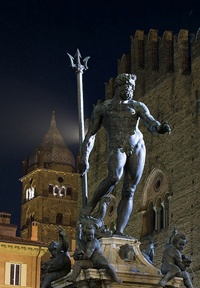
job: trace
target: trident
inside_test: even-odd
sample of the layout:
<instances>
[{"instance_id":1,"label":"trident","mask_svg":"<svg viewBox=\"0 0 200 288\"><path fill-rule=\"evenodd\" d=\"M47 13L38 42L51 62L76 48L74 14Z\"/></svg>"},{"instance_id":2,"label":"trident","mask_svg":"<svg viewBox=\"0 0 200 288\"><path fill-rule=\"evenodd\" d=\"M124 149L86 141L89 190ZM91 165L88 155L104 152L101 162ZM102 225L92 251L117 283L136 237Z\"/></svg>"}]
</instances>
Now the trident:
<instances>
[{"instance_id":1,"label":"trident","mask_svg":"<svg viewBox=\"0 0 200 288\"><path fill-rule=\"evenodd\" d=\"M83 71L88 69L87 63L89 58L91 58L89 56L84 58L83 60L83 64L81 64L80 57L81 59L81 55L78 49L77 50L75 55L73 59L73 57L68 53L67 53L70 59L72 68L76 68L77 82L77 90L78 106L79 126L79 152L81 157L82 155L82 149L81 149L85 134L84 131L84 113L83 94L83 88L82 77ZM85 173L81 179L82 179L82 205L83 209L86 206L88 197L87 184L87 174ZM75 64L74 62L74 58L75 58L77 59Z\"/></svg>"}]
</instances>

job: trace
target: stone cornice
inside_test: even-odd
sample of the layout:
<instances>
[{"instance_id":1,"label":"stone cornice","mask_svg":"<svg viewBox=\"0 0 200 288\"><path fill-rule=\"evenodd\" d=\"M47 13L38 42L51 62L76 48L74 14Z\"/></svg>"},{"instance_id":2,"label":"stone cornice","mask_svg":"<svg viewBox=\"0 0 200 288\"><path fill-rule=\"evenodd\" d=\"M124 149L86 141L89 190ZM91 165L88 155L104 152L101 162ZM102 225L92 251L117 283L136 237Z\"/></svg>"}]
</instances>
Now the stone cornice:
<instances>
[{"instance_id":1,"label":"stone cornice","mask_svg":"<svg viewBox=\"0 0 200 288\"><path fill-rule=\"evenodd\" d=\"M13 243L9 243L0 241L0 249L1 253L16 254L31 256L40 256L40 257L48 250L47 247L36 246L30 245L21 244Z\"/></svg>"},{"instance_id":2,"label":"stone cornice","mask_svg":"<svg viewBox=\"0 0 200 288\"><path fill-rule=\"evenodd\" d=\"M61 174L64 175L69 175L78 177L76 176L80 174L73 172L66 172L49 169L41 168L37 168L35 169L32 171L28 173L19 179L22 183L26 178L29 178L35 174L41 172L46 172L51 173L49 172L53 173L51 172L61 175Z\"/></svg>"}]
</instances>

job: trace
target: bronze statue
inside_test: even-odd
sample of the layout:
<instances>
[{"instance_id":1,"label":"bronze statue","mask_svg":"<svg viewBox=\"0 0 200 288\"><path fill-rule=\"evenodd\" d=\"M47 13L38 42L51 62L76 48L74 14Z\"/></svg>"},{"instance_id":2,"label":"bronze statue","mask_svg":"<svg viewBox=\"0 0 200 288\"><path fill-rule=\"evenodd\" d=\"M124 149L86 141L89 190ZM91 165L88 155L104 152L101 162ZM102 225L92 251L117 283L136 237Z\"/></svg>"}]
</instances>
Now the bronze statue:
<instances>
[{"instance_id":1,"label":"bronze statue","mask_svg":"<svg viewBox=\"0 0 200 288\"><path fill-rule=\"evenodd\" d=\"M145 246L147 246L141 250L141 252L147 261L151 264L153 264L154 256L154 244L151 238L152 237L148 237L148 244L147 242Z\"/></svg>"},{"instance_id":2,"label":"bronze statue","mask_svg":"<svg viewBox=\"0 0 200 288\"><path fill-rule=\"evenodd\" d=\"M172 243L165 251L162 260L161 272L165 275L161 281L158 284L159 288L160 286L164 287L168 281L172 279L176 276L181 278L182 276L185 287L189 288L193 288L189 273L185 269L190 266L191 262L191 260L187 257L186 256L181 254L181 252L186 244L187 243L187 239L185 235L183 234L177 234L173 237L173 241Z\"/></svg>"},{"instance_id":3,"label":"bronze statue","mask_svg":"<svg viewBox=\"0 0 200 288\"><path fill-rule=\"evenodd\" d=\"M93 225L87 225L87 224L83 227L82 232L83 233L78 234L80 235L79 243L78 241L79 248L84 249L82 250L76 250L74 254L75 264L74 268L72 273L69 273L67 277L67 281L71 282L75 282L82 269L94 268L95 269L106 269L107 273L111 276L112 280L118 283L122 282L117 276L113 266L110 264L103 254L100 245L99 241L95 238L95 229Z\"/></svg>"},{"instance_id":4,"label":"bronze statue","mask_svg":"<svg viewBox=\"0 0 200 288\"><path fill-rule=\"evenodd\" d=\"M146 151L143 136L138 127L140 118L150 131L155 134L159 134L170 133L170 126L166 123L161 124L153 118L145 104L133 100L133 95L135 87L136 76L131 74L120 74L115 81L115 93L114 97L99 104L94 108L89 128L82 146L82 156L79 165L79 169L82 176L88 171L89 167L88 159L94 144L95 136L102 124L106 131L108 139L108 156L107 161L108 175L99 185L94 193L92 198L82 211L82 215L90 215L97 204L104 195L109 195L124 173L122 193L122 197L117 210L116 235L124 236L123 232L131 214L133 205L133 198L136 187L139 182L142 175L145 162Z\"/></svg>"},{"instance_id":5,"label":"bronze statue","mask_svg":"<svg viewBox=\"0 0 200 288\"><path fill-rule=\"evenodd\" d=\"M95 238L99 239L103 237L111 237L112 235L112 231L110 231L104 223L104 218L106 214L107 207L109 204L111 200L112 199L108 196L105 196L104 198L103 196L99 202L99 207L97 212L92 214L91 216L87 216L81 215L79 218L78 225L84 226L88 224L89 225L93 225L95 228Z\"/></svg>"},{"instance_id":6,"label":"bronze statue","mask_svg":"<svg viewBox=\"0 0 200 288\"><path fill-rule=\"evenodd\" d=\"M70 257L68 253L69 246L69 242L66 234L62 227L59 227L59 242L53 241L49 244L48 249L51 254L51 256L50 260L42 264L41 279L41 281L40 288L51 288L51 282L61 278L68 274L70 272L71 268L71 264Z\"/></svg>"}]
</instances>

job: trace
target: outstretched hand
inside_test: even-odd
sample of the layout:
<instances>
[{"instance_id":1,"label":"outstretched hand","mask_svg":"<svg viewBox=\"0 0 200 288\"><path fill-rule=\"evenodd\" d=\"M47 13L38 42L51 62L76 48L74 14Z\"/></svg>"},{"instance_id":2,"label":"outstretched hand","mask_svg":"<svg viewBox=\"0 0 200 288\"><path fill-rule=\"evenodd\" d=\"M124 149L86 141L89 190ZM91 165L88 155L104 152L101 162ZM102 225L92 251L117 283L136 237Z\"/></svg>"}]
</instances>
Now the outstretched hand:
<instances>
[{"instance_id":1,"label":"outstretched hand","mask_svg":"<svg viewBox=\"0 0 200 288\"><path fill-rule=\"evenodd\" d=\"M162 134L168 133L169 135L171 133L171 129L167 122L164 122L164 123L160 125L157 129L157 133Z\"/></svg>"},{"instance_id":2,"label":"outstretched hand","mask_svg":"<svg viewBox=\"0 0 200 288\"><path fill-rule=\"evenodd\" d=\"M66 233L64 229L60 224L57 228L59 232L59 235L64 236L66 236Z\"/></svg>"},{"instance_id":3,"label":"outstretched hand","mask_svg":"<svg viewBox=\"0 0 200 288\"><path fill-rule=\"evenodd\" d=\"M86 174L89 169L89 165L88 161L81 160L78 165L79 172L81 177L82 177Z\"/></svg>"}]
</instances>

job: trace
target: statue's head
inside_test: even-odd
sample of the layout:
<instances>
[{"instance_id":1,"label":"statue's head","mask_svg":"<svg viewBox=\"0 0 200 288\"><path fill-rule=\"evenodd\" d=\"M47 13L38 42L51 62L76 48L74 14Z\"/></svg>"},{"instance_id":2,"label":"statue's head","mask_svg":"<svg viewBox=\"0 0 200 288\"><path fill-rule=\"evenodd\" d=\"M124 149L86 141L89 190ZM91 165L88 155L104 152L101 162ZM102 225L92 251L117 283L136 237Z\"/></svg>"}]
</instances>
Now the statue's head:
<instances>
[{"instance_id":1,"label":"statue's head","mask_svg":"<svg viewBox=\"0 0 200 288\"><path fill-rule=\"evenodd\" d=\"M135 86L135 82L137 78L138 77L134 74L131 74L124 73L120 74L116 77L115 82L115 87L124 85L125 84L129 84Z\"/></svg>"},{"instance_id":2,"label":"statue's head","mask_svg":"<svg viewBox=\"0 0 200 288\"><path fill-rule=\"evenodd\" d=\"M83 233L85 237L86 241L90 241L90 240L94 239L95 235L95 227L93 225L87 224L83 227Z\"/></svg>"},{"instance_id":3,"label":"statue's head","mask_svg":"<svg viewBox=\"0 0 200 288\"><path fill-rule=\"evenodd\" d=\"M186 235L182 234L179 234L179 233L175 235L173 239L173 244L179 251L183 250L183 249L187 242L187 238Z\"/></svg>"},{"instance_id":4,"label":"statue's head","mask_svg":"<svg viewBox=\"0 0 200 288\"><path fill-rule=\"evenodd\" d=\"M53 241L48 245L48 249L52 256L55 257L60 253L61 249L60 244L58 242L54 241Z\"/></svg>"},{"instance_id":5,"label":"statue's head","mask_svg":"<svg viewBox=\"0 0 200 288\"><path fill-rule=\"evenodd\" d=\"M137 78L136 75L132 74L129 74L123 73L119 75L118 75L115 80L115 89L118 89L120 94L121 95L119 95L122 100L131 100L133 96L133 93L135 89L135 82Z\"/></svg>"},{"instance_id":6,"label":"statue's head","mask_svg":"<svg viewBox=\"0 0 200 288\"><path fill-rule=\"evenodd\" d=\"M134 246L132 246L127 243L124 245L120 246L119 253L120 258L126 261L132 261L134 260L136 255L135 254L133 247Z\"/></svg>"}]
</instances>

